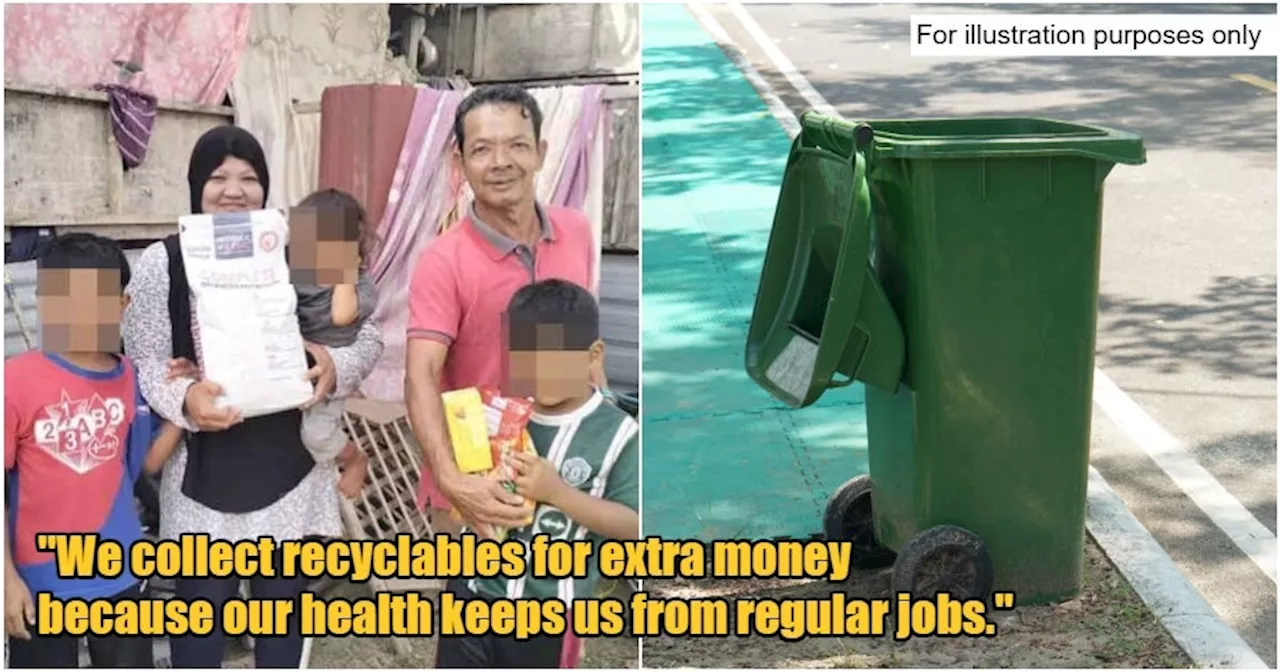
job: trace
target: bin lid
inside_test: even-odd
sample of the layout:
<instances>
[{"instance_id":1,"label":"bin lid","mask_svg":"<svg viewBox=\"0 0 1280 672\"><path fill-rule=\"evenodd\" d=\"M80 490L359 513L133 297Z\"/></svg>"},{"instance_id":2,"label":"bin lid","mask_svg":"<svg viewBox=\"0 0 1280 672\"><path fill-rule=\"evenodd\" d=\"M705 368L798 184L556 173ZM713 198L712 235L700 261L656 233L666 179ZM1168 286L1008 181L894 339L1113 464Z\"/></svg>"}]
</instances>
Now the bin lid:
<instances>
[{"instance_id":1,"label":"bin lid","mask_svg":"<svg viewBox=\"0 0 1280 672\"><path fill-rule=\"evenodd\" d=\"M862 152L839 153L799 136L794 142L783 181L748 332L744 364L750 378L777 399L796 409L813 403L829 388L846 386L857 380L894 392L899 385L906 348L897 318L869 265L872 199L866 178L867 162Z\"/></svg>"},{"instance_id":2,"label":"bin lid","mask_svg":"<svg viewBox=\"0 0 1280 672\"><path fill-rule=\"evenodd\" d=\"M869 120L852 122L808 111L801 116L801 126L805 131L820 130L824 135L852 145L854 128L870 126L874 134L873 150L876 156L910 159L986 158L1041 156L1078 156L1117 164L1140 165L1146 161L1143 139L1136 134L1108 128L1033 117L924 118L897 120Z\"/></svg>"}]
</instances>

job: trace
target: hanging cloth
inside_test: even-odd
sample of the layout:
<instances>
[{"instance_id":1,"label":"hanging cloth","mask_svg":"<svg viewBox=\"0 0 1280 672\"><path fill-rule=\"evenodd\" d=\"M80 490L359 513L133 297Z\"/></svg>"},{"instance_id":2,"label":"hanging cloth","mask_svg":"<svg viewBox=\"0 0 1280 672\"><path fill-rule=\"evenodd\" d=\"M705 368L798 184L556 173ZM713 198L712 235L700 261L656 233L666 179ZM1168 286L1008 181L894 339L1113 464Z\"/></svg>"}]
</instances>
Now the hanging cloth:
<instances>
[{"instance_id":1,"label":"hanging cloth","mask_svg":"<svg viewBox=\"0 0 1280 672\"><path fill-rule=\"evenodd\" d=\"M146 156L155 121L158 101L154 96L120 84L100 84L96 88L107 93L111 127L126 170L136 168L142 163Z\"/></svg>"}]
</instances>

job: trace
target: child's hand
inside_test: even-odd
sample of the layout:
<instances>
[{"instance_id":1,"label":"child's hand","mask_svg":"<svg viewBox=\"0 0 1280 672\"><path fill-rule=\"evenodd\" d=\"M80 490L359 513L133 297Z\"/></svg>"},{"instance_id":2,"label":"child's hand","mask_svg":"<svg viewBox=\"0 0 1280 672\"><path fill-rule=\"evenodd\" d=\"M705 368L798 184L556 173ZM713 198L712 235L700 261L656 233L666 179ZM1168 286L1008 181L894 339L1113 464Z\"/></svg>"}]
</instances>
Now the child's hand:
<instances>
[{"instance_id":1,"label":"child's hand","mask_svg":"<svg viewBox=\"0 0 1280 672\"><path fill-rule=\"evenodd\" d=\"M518 452L509 454L516 472L514 482L517 494L535 501L553 503L557 496L566 486L552 463L546 459L533 454Z\"/></svg>"},{"instance_id":2,"label":"child's hand","mask_svg":"<svg viewBox=\"0 0 1280 672\"><path fill-rule=\"evenodd\" d=\"M364 487L366 477L368 461L367 456L355 449L353 443L348 443L349 454L343 452L347 457L345 461L341 466L341 473L338 484L338 489L343 496L351 500L358 498Z\"/></svg>"},{"instance_id":3,"label":"child's hand","mask_svg":"<svg viewBox=\"0 0 1280 672\"><path fill-rule=\"evenodd\" d=\"M31 594L25 583L15 575L5 579L5 614L6 632L11 637L26 640L32 639L27 627L35 625L35 609Z\"/></svg>"}]
</instances>

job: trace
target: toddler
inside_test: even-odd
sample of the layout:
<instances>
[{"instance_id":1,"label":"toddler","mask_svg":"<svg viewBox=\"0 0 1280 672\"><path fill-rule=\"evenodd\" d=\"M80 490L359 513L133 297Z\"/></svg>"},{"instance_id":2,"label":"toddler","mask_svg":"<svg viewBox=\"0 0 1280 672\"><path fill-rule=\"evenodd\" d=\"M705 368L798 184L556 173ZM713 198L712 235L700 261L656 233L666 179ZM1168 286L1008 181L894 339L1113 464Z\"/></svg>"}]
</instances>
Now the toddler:
<instances>
[{"instance_id":1,"label":"toddler","mask_svg":"<svg viewBox=\"0 0 1280 672\"><path fill-rule=\"evenodd\" d=\"M365 321L372 315L377 303L376 289L365 267L368 250L364 210L353 196L333 188L311 193L290 215L290 238L289 251L292 281L298 296L297 312L302 336L308 342L331 347L344 347L352 344ZM345 497L357 497L364 483L368 459L342 431L346 400L330 398L321 401L303 413L302 440L318 463L334 459L342 472L338 487ZM308 366L314 366L314 360L308 352Z\"/></svg>"}]
</instances>

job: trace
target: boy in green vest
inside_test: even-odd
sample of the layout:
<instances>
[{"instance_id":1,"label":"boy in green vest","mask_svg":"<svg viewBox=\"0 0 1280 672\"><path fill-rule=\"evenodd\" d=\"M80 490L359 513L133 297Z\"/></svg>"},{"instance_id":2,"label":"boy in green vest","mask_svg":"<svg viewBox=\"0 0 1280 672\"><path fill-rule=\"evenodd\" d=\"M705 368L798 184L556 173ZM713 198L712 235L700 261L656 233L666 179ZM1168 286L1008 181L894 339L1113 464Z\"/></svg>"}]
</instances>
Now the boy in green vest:
<instances>
[{"instance_id":1,"label":"boy in green vest","mask_svg":"<svg viewBox=\"0 0 1280 672\"><path fill-rule=\"evenodd\" d=\"M547 535L547 542L590 540L597 547L606 539L639 539L639 475L638 422L607 400L591 383L591 370L602 367L605 346L600 340L597 302L586 289L562 280L545 280L521 288L511 299L506 318L508 341L508 395L533 398L534 412L527 428L538 455L512 454L517 463L516 493L536 502L531 525L509 531L509 538L529 544L536 535ZM437 668L543 668L576 667L580 654L578 640L570 631L562 636L537 636L523 641L496 635L440 637L437 649ZM458 599L560 599L571 609L575 598L592 598L600 576L598 564L593 561L587 578L539 578L529 575L513 579L500 577L450 581L448 589ZM567 629L572 629L572 615L568 614Z\"/></svg>"}]
</instances>

